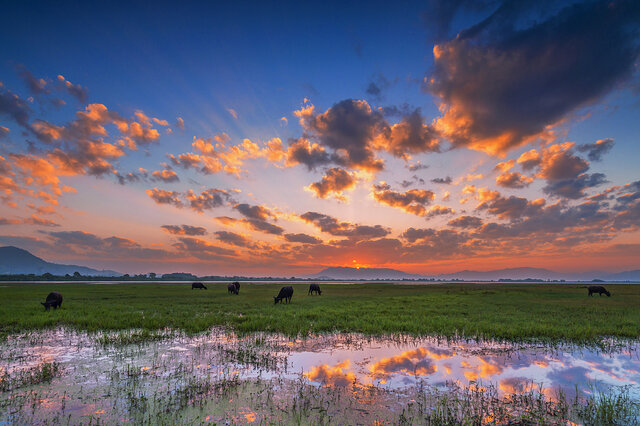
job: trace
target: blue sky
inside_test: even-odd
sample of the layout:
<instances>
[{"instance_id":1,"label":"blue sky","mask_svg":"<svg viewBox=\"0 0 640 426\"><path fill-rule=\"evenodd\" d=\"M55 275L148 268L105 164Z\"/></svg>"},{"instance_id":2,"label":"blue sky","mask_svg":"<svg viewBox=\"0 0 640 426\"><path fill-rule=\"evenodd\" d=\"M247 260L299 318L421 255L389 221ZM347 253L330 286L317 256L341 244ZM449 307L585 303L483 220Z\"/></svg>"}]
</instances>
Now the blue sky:
<instances>
[{"instance_id":1,"label":"blue sky","mask_svg":"<svg viewBox=\"0 0 640 426\"><path fill-rule=\"evenodd\" d=\"M5 193L0 210L0 243L18 245L54 261L70 261L129 272L188 270L203 273L285 274L312 271L327 265L388 266L424 274L477 267L545 266L556 270L632 269L640 252L636 190L640 194L638 170L638 6L633 2L488 2L334 3L253 2L171 4L159 2L21 2L5 5L6 23L0 29L0 82L5 101L0 108L0 155L4 161ZM203 208L195 208L189 193L222 197ZM195 234L168 228L183 225L203 228ZM12 113L19 109L29 117L21 124ZM523 155L533 150L537 160L527 163ZM150 133L134 136L133 125ZM327 216L343 227L327 227ZM325 219L310 219L309 212L320 214Z\"/></svg>"}]
</instances>

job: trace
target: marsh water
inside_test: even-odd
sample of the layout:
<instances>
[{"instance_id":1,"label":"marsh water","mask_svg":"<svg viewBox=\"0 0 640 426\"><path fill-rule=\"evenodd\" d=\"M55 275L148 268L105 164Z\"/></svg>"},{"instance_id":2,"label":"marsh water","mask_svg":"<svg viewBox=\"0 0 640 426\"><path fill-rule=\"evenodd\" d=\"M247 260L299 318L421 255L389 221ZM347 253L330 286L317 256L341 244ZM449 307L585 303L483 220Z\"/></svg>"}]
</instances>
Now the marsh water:
<instances>
[{"instance_id":1,"label":"marsh water","mask_svg":"<svg viewBox=\"0 0 640 426\"><path fill-rule=\"evenodd\" d=\"M0 423L151 423L164 422L197 423L334 423L338 424L407 423L422 424L437 416L474 414L483 423L501 422L499 415L526 415L529 405L546 404L542 413L531 412L531 416L543 416L572 402L594 401L595 396L624 395L627 406L640 400L640 347L638 342L607 341L597 346L517 344L456 339L416 338L400 335L374 338L353 334L337 334L292 338L271 334L236 335L220 329L196 336L188 336L168 330L156 333L137 331L91 334L62 329L10 336L0 344ZM580 423L579 411L566 410L574 423ZM469 401L467 406L450 404L453 397ZM457 412L437 412L446 408ZM638 421L633 415L626 420Z\"/></svg>"}]
</instances>

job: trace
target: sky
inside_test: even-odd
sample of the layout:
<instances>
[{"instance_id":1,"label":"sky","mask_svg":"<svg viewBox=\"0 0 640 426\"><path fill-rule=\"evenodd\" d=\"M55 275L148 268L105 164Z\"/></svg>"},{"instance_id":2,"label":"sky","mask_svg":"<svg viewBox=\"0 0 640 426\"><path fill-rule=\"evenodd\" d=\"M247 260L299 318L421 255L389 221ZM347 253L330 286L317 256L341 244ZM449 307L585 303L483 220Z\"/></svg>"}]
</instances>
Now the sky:
<instances>
[{"instance_id":1,"label":"sky","mask_svg":"<svg viewBox=\"0 0 640 426\"><path fill-rule=\"evenodd\" d=\"M640 3L633 1L502 1L342 2L133 2L39 2L27 0L4 5L0 38L0 244L21 247L49 261L134 273L192 272L201 275L291 276L315 273L328 266L384 267L422 274L535 266L563 272L620 271L640 268L640 79Z\"/></svg>"}]
</instances>

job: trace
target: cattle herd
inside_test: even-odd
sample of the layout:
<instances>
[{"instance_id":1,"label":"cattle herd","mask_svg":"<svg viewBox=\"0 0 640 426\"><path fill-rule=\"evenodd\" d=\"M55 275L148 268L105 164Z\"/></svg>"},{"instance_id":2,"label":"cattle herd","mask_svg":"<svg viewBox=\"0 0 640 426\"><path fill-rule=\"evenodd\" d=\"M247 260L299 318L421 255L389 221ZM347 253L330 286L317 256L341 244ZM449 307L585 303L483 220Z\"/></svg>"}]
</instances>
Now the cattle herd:
<instances>
[{"instance_id":1,"label":"cattle herd","mask_svg":"<svg viewBox=\"0 0 640 426\"><path fill-rule=\"evenodd\" d=\"M50 292L45 301L41 303L47 311L52 307L56 309L61 306L63 298L59 292ZM274 303L283 302L290 303L293 293L293 286L283 286L280 290L277 296L274 296ZM609 298L612 294L602 286L588 286L588 296L592 296L594 293L598 293L601 297L605 293ZM229 295L230 294L239 295L240 283L236 281L227 285ZM315 293L320 296L322 293L318 284L310 284L309 288L308 295L312 295ZM208 289L202 282L193 282L190 289Z\"/></svg>"}]
</instances>

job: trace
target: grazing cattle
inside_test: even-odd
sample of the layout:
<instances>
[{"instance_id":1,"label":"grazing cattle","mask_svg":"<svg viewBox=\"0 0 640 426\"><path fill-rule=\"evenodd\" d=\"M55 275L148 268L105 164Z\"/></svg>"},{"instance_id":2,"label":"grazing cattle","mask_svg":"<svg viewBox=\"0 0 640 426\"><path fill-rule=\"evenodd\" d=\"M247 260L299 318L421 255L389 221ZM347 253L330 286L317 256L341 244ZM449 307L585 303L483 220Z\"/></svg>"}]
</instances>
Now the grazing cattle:
<instances>
[{"instance_id":1,"label":"grazing cattle","mask_svg":"<svg viewBox=\"0 0 640 426\"><path fill-rule=\"evenodd\" d=\"M196 283L192 283L192 289L207 289L207 288L203 283L199 282L194 282Z\"/></svg>"},{"instance_id":2,"label":"grazing cattle","mask_svg":"<svg viewBox=\"0 0 640 426\"><path fill-rule=\"evenodd\" d=\"M274 297L274 304L276 304L279 302L283 303L282 302L283 300L287 300L287 303L290 303L292 296L293 292L293 288L290 286L286 286L281 288L278 295Z\"/></svg>"},{"instance_id":3,"label":"grazing cattle","mask_svg":"<svg viewBox=\"0 0 640 426\"><path fill-rule=\"evenodd\" d=\"M238 289L233 283L229 283L231 284L228 284L228 293L233 294L234 294L238 295Z\"/></svg>"},{"instance_id":4,"label":"grazing cattle","mask_svg":"<svg viewBox=\"0 0 640 426\"><path fill-rule=\"evenodd\" d=\"M318 284L310 284L308 294L313 295L314 291L315 292L319 295L322 293Z\"/></svg>"},{"instance_id":5,"label":"grazing cattle","mask_svg":"<svg viewBox=\"0 0 640 426\"><path fill-rule=\"evenodd\" d=\"M236 294L239 294L240 284L240 283L236 281L236 282L231 283L236 287Z\"/></svg>"},{"instance_id":6,"label":"grazing cattle","mask_svg":"<svg viewBox=\"0 0 640 426\"><path fill-rule=\"evenodd\" d=\"M612 295L602 286L589 286L588 289L588 294L590 297L594 293L599 293L600 297L604 293L609 297Z\"/></svg>"},{"instance_id":7,"label":"grazing cattle","mask_svg":"<svg viewBox=\"0 0 640 426\"><path fill-rule=\"evenodd\" d=\"M48 311L51 306L55 309L56 309L61 306L63 299L61 294L57 292L51 292L47 297L45 302L41 302L41 304L46 308L44 309Z\"/></svg>"}]
</instances>

